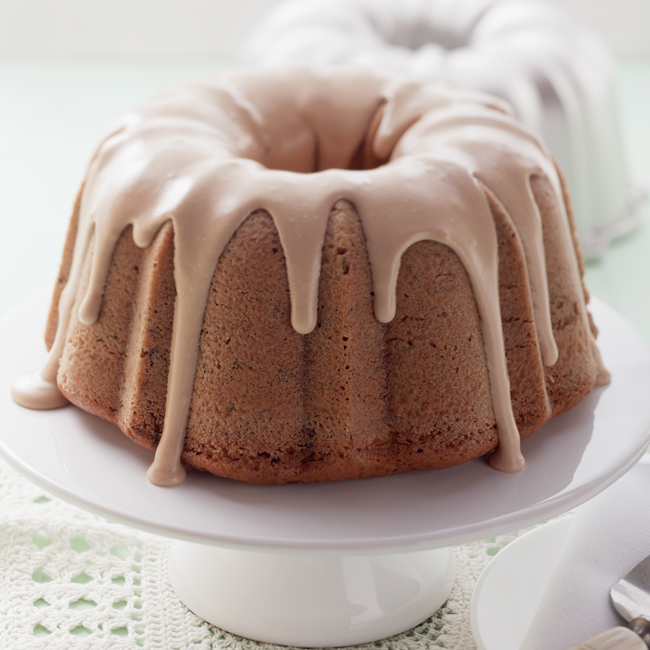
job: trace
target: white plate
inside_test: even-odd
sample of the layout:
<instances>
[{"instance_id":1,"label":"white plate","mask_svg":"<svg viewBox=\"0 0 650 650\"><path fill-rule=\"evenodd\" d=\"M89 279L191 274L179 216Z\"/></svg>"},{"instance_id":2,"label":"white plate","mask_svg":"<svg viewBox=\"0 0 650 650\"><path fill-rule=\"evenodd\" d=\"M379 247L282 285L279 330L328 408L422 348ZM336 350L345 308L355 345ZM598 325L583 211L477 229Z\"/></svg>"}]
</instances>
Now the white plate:
<instances>
[{"instance_id":1,"label":"white plate","mask_svg":"<svg viewBox=\"0 0 650 650\"><path fill-rule=\"evenodd\" d=\"M0 453L28 478L65 499L108 518L178 539L243 548L370 551L406 551L448 546L515 530L555 516L593 497L633 466L648 445L650 428L650 352L642 338L626 320L601 303L595 303L592 311L601 330L600 347L614 380L609 386L594 390L581 404L549 423L522 444L527 468L518 474L499 474L482 458L450 469L335 483L281 486L254 486L191 470L182 486L161 489L148 483L145 473L154 455L134 444L116 428L72 406L53 411L31 412L12 403L8 387L15 376L39 367L45 355L41 334L49 302L48 290L42 290L9 315L0 326Z\"/></svg>"},{"instance_id":2,"label":"white plate","mask_svg":"<svg viewBox=\"0 0 650 650\"><path fill-rule=\"evenodd\" d=\"M473 635L479 650L519 650L526 633L539 606L547 583L554 569L572 522L572 517L568 516L554 521L526 533L499 552L482 573L475 587L470 606L470 618Z\"/></svg>"}]
</instances>

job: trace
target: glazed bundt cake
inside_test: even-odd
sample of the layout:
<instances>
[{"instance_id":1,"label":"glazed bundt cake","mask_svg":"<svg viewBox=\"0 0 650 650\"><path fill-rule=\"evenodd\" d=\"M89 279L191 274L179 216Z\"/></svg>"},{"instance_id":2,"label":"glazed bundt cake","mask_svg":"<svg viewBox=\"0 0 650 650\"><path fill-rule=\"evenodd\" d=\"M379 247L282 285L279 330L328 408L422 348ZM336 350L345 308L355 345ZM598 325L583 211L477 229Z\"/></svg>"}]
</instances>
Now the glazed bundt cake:
<instances>
[{"instance_id":1,"label":"glazed bundt cake","mask_svg":"<svg viewBox=\"0 0 650 650\"><path fill-rule=\"evenodd\" d=\"M116 425L138 444L157 452L148 477L159 486L179 483L185 474L182 464L255 484L329 481L448 467L496 450L490 461L496 468L514 472L524 467L518 442L608 380L594 341L581 275L581 257L571 230L568 199L552 159L538 139L508 115L497 98L407 81L358 69L294 68L274 71L236 71L207 82L175 88L123 118L96 151L74 210L46 333L50 356L41 372L13 384L14 399L27 407L53 407L66 400Z\"/></svg>"}]
</instances>

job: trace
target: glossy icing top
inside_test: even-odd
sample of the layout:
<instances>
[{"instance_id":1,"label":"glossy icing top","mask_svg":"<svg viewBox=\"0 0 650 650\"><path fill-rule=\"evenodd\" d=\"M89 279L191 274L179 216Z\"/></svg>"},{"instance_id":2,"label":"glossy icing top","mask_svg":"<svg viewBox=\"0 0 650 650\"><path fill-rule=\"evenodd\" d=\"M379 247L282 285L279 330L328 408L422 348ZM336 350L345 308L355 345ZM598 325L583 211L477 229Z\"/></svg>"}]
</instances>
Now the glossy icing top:
<instances>
[{"instance_id":1,"label":"glossy icing top","mask_svg":"<svg viewBox=\"0 0 650 650\"><path fill-rule=\"evenodd\" d=\"M467 270L480 313L499 441L491 464L504 471L516 471L524 467L511 402L499 304L497 235L483 185L491 189L507 209L521 238L526 260L540 348L545 366L554 365L558 354L552 331L540 216L528 182L533 174L546 175L555 189L566 235L567 257L574 260L573 276L586 331L591 334L560 184L553 161L538 139L508 115L506 106L491 97L408 81L355 68L293 68L275 71L238 70L210 81L174 88L124 117L102 143L90 165L80 207L80 220L70 277L60 299L58 331L46 365L35 380L16 382L13 391L15 401L33 408L56 406L56 375L87 250L94 246L89 284L79 308L79 320L90 325L97 319L113 250L123 230L132 224L135 244L147 248L163 224L170 219L174 225L176 299L164 428L148 478L157 485L174 485L186 475L180 461L190 407L199 340L210 284L221 253L235 230L254 210L266 209L275 222L287 261L293 328L304 335L315 327L321 254L328 218L335 201L346 198L357 208L365 234L372 273L376 318L387 323L396 315L395 291L401 256L410 245L421 240L437 240L454 250ZM601 363L601 381L608 380ZM592 337L595 359L600 360Z\"/></svg>"}]
</instances>

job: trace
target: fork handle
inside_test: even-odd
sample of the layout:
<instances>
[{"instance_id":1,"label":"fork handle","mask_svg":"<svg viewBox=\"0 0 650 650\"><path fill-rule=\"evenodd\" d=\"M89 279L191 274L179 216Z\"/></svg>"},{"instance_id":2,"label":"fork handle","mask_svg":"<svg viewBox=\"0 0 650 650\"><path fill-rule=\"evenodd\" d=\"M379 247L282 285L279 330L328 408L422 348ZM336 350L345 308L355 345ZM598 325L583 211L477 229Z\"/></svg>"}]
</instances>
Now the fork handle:
<instances>
[{"instance_id":1,"label":"fork handle","mask_svg":"<svg viewBox=\"0 0 650 650\"><path fill-rule=\"evenodd\" d=\"M620 626L606 631L578 645L574 646L571 650L648 650L647 646L640 636L628 628Z\"/></svg>"}]
</instances>

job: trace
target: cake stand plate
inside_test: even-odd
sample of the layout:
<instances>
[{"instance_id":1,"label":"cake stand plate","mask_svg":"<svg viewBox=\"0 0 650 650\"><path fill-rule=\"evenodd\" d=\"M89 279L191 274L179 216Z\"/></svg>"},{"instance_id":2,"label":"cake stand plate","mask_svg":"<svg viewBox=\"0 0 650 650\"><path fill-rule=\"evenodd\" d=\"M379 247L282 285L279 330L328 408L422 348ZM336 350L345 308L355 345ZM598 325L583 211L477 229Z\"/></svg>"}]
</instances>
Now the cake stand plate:
<instances>
[{"instance_id":1,"label":"cake stand plate","mask_svg":"<svg viewBox=\"0 0 650 650\"><path fill-rule=\"evenodd\" d=\"M190 470L183 485L165 489L149 484L145 476L154 454L135 445L114 427L71 406L48 412L27 411L11 402L8 387L15 376L39 367L43 360L42 331L50 295L45 289L27 300L0 324L0 415L0 454L33 482L64 499L107 518L176 539L170 558L170 578L182 601L197 614L234 633L269 642L316 647L362 643L400 632L432 615L448 595L453 577L449 546L511 531L559 514L591 498L629 470L643 454L650 440L650 350L631 325L608 307L595 301L592 310L601 331L599 346L614 379L609 386L594 390L579 406L553 420L521 444L527 467L519 474L502 474L492 469L484 458L443 470L337 483L282 486L249 485Z\"/></svg>"}]
</instances>

